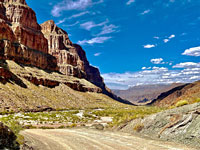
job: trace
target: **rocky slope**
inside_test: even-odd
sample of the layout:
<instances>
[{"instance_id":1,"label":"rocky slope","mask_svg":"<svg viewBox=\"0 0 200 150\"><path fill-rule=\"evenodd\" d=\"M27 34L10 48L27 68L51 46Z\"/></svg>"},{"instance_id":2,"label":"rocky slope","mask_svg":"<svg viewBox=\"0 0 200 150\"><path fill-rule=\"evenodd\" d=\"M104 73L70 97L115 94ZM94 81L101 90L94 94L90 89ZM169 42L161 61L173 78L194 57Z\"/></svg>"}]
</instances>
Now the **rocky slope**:
<instances>
[{"instance_id":1,"label":"rocky slope","mask_svg":"<svg viewBox=\"0 0 200 150\"><path fill-rule=\"evenodd\" d=\"M177 142L188 145L190 145L198 148L199 150L200 146L200 103L196 103L194 104L185 106L173 109L164 111L157 114L151 115L142 119L138 119L134 120L129 123L128 123L122 127L121 131L131 133L138 134L143 136L147 136L151 138Z\"/></svg>"},{"instance_id":2,"label":"rocky slope","mask_svg":"<svg viewBox=\"0 0 200 150\"><path fill-rule=\"evenodd\" d=\"M144 85L132 87L127 90L113 90L114 93L120 97L124 99L126 99L133 103L140 105L148 103L157 98L161 93L166 92L178 86L183 85L181 84L157 84L153 85Z\"/></svg>"},{"instance_id":3,"label":"rocky slope","mask_svg":"<svg viewBox=\"0 0 200 150\"><path fill-rule=\"evenodd\" d=\"M121 106L122 104L116 101L102 93L102 89L98 87L84 79L80 79L72 76L68 76L55 72L50 73L46 71L40 69L36 67L25 66L17 64L13 61L8 60L3 62L0 61L0 112L11 111L16 111L14 112L23 111L40 111L41 108L47 108L51 110L70 109L74 108L78 109L91 108L102 108L114 106Z\"/></svg>"},{"instance_id":4,"label":"rocky slope","mask_svg":"<svg viewBox=\"0 0 200 150\"><path fill-rule=\"evenodd\" d=\"M150 104L152 104L156 106L163 107L163 106L165 107L174 106L178 101L183 100L184 100L191 104L192 103L194 103L200 101L200 81L196 81L196 82L188 84L185 84L181 86L179 86L161 94L157 99L153 100Z\"/></svg>"}]
</instances>

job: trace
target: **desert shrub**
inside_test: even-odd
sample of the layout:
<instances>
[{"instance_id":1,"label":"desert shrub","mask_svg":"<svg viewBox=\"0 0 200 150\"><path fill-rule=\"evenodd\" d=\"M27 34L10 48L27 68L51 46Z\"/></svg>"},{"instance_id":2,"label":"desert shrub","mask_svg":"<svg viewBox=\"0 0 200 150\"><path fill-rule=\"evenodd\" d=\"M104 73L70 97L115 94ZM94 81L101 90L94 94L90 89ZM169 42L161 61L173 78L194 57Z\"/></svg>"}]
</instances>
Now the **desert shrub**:
<instances>
[{"instance_id":1,"label":"desert shrub","mask_svg":"<svg viewBox=\"0 0 200 150\"><path fill-rule=\"evenodd\" d=\"M77 124L74 123L69 126L71 128L77 127Z\"/></svg>"},{"instance_id":2,"label":"desert shrub","mask_svg":"<svg viewBox=\"0 0 200 150\"><path fill-rule=\"evenodd\" d=\"M186 100L181 100L177 102L175 106L178 107L185 106L183 105L188 105L190 103Z\"/></svg>"},{"instance_id":3,"label":"desert shrub","mask_svg":"<svg viewBox=\"0 0 200 150\"><path fill-rule=\"evenodd\" d=\"M144 127L144 125L140 123L139 123L135 125L133 129L134 131L138 132L142 131L142 130Z\"/></svg>"},{"instance_id":4,"label":"desert shrub","mask_svg":"<svg viewBox=\"0 0 200 150\"><path fill-rule=\"evenodd\" d=\"M198 98L194 101L197 103L199 103L200 102L200 98Z\"/></svg>"}]
</instances>

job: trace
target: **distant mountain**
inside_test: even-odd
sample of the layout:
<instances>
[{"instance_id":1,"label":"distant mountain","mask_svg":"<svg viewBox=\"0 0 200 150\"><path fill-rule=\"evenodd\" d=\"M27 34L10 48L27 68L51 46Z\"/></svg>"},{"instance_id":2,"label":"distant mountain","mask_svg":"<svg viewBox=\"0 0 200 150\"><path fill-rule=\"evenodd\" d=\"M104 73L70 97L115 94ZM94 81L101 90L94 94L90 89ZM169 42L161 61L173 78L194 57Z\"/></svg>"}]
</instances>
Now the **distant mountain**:
<instances>
[{"instance_id":1,"label":"distant mountain","mask_svg":"<svg viewBox=\"0 0 200 150\"><path fill-rule=\"evenodd\" d=\"M114 93L118 96L124 99L128 100L133 103L135 103L144 104L149 102L157 98L161 93L166 92L176 87L183 85L184 84L177 83L173 83L175 84L162 84L148 85L144 85L136 86L132 87L127 90L113 90Z\"/></svg>"},{"instance_id":2,"label":"distant mountain","mask_svg":"<svg viewBox=\"0 0 200 150\"><path fill-rule=\"evenodd\" d=\"M157 99L153 100L151 104L161 107L166 106L171 106L175 105L178 101L182 100L186 100L187 101L191 104L192 103L199 102L200 96L200 81L195 81L197 82L182 85L172 89L168 91L161 94Z\"/></svg>"}]
</instances>

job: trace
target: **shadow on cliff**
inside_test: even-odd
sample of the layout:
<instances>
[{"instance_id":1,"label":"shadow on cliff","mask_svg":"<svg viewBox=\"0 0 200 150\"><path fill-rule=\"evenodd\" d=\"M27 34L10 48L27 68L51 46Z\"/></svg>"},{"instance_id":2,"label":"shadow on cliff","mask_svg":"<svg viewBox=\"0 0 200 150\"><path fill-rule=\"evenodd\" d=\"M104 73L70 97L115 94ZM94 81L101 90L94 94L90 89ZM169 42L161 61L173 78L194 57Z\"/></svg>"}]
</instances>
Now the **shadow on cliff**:
<instances>
[{"instance_id":1,"label":"shadow on cliff","mask_svg":"<svg viewBox=\"0 0 200 150\"><path fill-rule=\"evenodd\" d=\"M122 98L117 96L118 95L113 94L111 90L109 89L103 89L103 94L107 95L117 101L121 103L131 105L135 105L136 107L136 105L127 100L123 99Z\"/></svg>"},{"instance_id":2,"label":"shadow on cliff","mask_svg":"<svg viewBox=\"0 0 200 150\"><path fill-rule=\"evenodd\" d=\"M153 105L155 102L160 101L161 101L170 95L176 92L176 96L178 97L181 96L182 93L181 92L182 89L189 85L189 83L187 84L185 84L174 88L166 92L160 94L157 99L152 100L151 102L146 105Z\"/></svg>"},{"instance_id":3,"label":"shadow on cliff","mask_svg":"<svg viewBox=\"0 0 200 150\"><path fill-rule=\"evenodd\" d=\"M26 84L24 84L24 83L21 79L11 72L10 72L8 67L6 61L1 60L0 63L0 82L3 84L9 83L13 84L13 82L19 86L23 88L27 88Z\"/></svg>"}]
</instances>

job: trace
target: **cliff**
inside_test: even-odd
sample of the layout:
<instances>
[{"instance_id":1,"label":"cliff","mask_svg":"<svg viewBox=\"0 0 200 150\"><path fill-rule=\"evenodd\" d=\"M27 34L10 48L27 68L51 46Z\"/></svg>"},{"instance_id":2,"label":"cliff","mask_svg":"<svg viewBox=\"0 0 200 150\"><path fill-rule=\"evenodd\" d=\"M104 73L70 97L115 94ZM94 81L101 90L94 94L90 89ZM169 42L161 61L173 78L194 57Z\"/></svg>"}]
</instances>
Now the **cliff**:
<instances>
[{"instance_id":1,"label":"cliff","mask_svg":"<svg viewBox=\"0 0 200 150\"><path fill-rule=\"evenodd\" d=\"M25 0L0 0L0 25L1 23L0 30L0 59L9 59L27 65L31 65L36 66L40 68L45 69L56 71L58 70L56 59L52 56L48 54L48 42L42 33L40 25L37 22L35 12L30 8L26 4Z\"/></svg>"},{"instance_id":2,"label":"cliff","mask_svg":"<svg viewBox=\"0 0 200 150\"><path fill-rule=\"evenodd\" d=\"M81 46L72 43L69 38L67 32L58 27L54 22L54 21L50 20L41 24L42 30L42 32L48 41L49 54L50 54L55 57L56 57L58 66L60 72L67 75L76 77L80 78L84 78L91 82L97 86L103 88L101 89L105 89L105 85L98 69L94 67L90 66L90 65L86 57L85 51L83 50Z\"/></svg>"}]
</instances>

